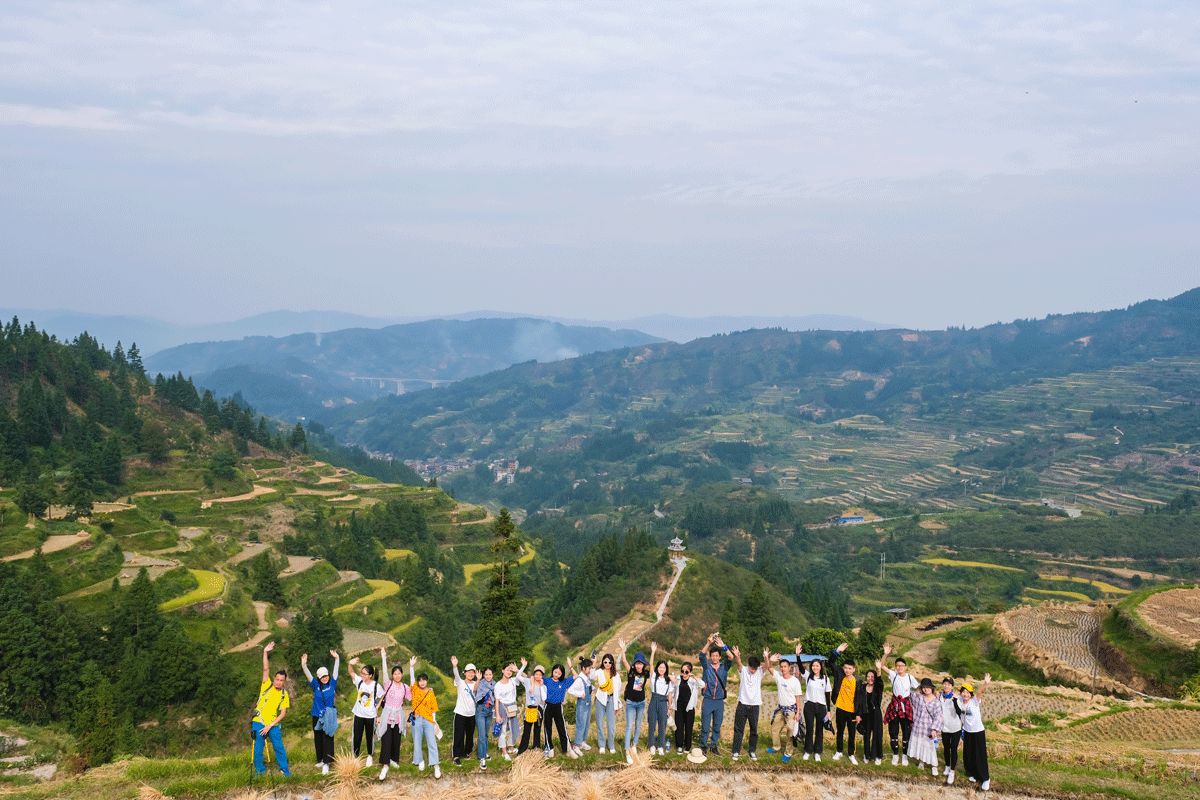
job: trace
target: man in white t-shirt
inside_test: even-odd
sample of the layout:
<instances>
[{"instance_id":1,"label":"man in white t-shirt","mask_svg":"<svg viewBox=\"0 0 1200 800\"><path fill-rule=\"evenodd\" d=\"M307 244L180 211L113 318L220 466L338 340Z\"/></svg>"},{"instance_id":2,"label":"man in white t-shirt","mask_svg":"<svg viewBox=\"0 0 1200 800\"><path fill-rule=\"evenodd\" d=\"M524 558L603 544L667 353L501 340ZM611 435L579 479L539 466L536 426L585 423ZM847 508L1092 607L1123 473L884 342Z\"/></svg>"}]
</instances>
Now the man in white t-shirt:
<instances>
[{"instance_id":1,"label":"man in white t-shirt","mask_svg":"<svg viewBox=\"0 0 1200 800\"><path fill-rule=\"evenodd\" d=\"M770 727L772 735L773 747L768 749L768 753L781 751L783 763L789 762L793 751L793 739L795 724L800 718L798 703L798 699L803 693L803 687L799 677L794 672L792 662L781 659L780 654L770 654L767 658L768 663L777 663L779 667L771 672L777 687L777 706L772 715ZM795 652L798 657L802 649L798 644Z\"/></svg>"},{"instance_id":2,"label":"man in white t-shirt","mask_svg":"<svg viewBox=\"0 0 1200 800\"><path fill-rule=\"evenodd\" d=\"M735 712L732 752L732 760L739 760L743 733L748 721L750 729L748 745L750 759L757 761L756 749L758 740L757 730L762 702L761 697L761 685L764 674L764 669L757 656L749 656L746 667L742 665L739 648L735 646L731 650L738 667L739 677L739 686L738 701ZM764 659L769 655L769 650L764 650Z\"/></svg>"}]
</instances>

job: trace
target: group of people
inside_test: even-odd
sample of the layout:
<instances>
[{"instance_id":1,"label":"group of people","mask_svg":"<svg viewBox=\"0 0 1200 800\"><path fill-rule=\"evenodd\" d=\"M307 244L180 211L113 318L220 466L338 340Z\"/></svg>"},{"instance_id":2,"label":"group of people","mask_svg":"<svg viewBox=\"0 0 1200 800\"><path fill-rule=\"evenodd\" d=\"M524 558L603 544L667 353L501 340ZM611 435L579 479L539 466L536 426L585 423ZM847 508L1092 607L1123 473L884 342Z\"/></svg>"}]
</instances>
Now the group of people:
<instances>
[{"instance_id":1,"label":"group of people","mask_svg":"<svg viewBox=\"0 0 1200 800\"><path fill-rule=\"evenodd\" d=\"M649 660L640 651L629 664L623 639L618 656L581 657L578 666L535 666L527 676L528 660L505 664L497 678L492 668L466 664L460 675L457 657L450 657L456 693L451 751L455 766L474 756L486 771L491 738L506 761L532 747L575 758L592 749L587 737L594 717L598 752L617 754L616 713L624 709L623 753L630 764L641 741L643 720L647 727L646 745L653 756L669 754L668 727L674 727L675 752L698 764L718 754L731 668L739 678L730 758L740 761L744 739L749 760L758 761L758 729L763 710L762 684L768 674L776 687L776 704L768 721L772 745L765 751L788 763L799 746L805 760L822 761L825 731L836 735L835 761L845 757L857 766L856 736L861 736L863 762L882 764L884 725L888 730L893 765L915 763L953 785L958 769L960 741L966 777L985 791L991 787L980 701L991 675L978 687L944 678L939 693L929 677L918 680L908 672L905 659L897 657L888 669L889 646L860 680L843 643L826 657L804 657L797 645L794 659L766 650L743 661L741 652L713 633L699 652L698 666L684 661L676 672L666 660L656 660L657 644L651 643ZM355 758L366 748L366 766L372 766L378 737L381 782L399 762L400 742L411 725L414 765L440 778L438 704L426 673L415 674L416 656L410 659L407 685L400 664L388 673L385 649L380 649L382 683L372 666L350 659L355 687L352 745ZM278 725L288 709L284 670L269 676L268 657L274 643L264 647L262 685L253 723L255 768L264 773L263 747L270 738L280 770L290 775ZM317 763L326 775L333 760L333 736L338 724L335 703L340 657L330 650L335 666L309 673L307 653L300 662L313 693L311 714ZM568 738L565 710L568 696L574 700L574 733ZM701 717L699 742L693 741L697 708ZM892 693L885 706L883 675ZM939 742L944 763L939 773Z\"/></svg>"}]
</instances>

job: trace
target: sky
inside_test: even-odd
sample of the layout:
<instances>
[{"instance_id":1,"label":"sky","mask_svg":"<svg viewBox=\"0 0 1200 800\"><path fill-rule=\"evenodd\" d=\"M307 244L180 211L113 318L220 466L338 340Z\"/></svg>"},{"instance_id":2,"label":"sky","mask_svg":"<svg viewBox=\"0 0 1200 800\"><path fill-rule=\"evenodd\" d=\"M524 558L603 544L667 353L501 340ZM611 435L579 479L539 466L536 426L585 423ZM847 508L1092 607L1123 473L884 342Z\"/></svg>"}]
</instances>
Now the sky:
<instances>
[{"instance_id":1,"label":"sky","mask_svg":"<svg viewBox=\"0 0 1200 800\"><path fill-rule=\"evenodd\" d=\"M0 19L0 305L146 315L190 324L234 319L276 309L330 309L393 318L488 310L614 321L659 313L683 316L843 314L926 329L1121 307L1200 286L1200 9L1192 2L978 0L965 2L541 2L392 0L388 2L69 2L4 0Z\"/></svg>"}]
</instances>

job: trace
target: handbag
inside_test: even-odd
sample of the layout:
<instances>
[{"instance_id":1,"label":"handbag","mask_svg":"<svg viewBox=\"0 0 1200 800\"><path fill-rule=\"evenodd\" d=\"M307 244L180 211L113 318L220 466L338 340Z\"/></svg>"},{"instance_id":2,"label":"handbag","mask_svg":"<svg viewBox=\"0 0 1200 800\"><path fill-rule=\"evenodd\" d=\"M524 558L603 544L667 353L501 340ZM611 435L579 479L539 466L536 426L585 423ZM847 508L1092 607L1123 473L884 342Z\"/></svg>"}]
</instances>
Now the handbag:
<instances>
[{"instance_id":1,"label":"handbag","mask_svg":"<svg viewBox=\"0 0 1200 800\"><path fill-rule=\"evenodd\" d=\"M514 718L518 716L518 707L516 704L513 704L505 706L505 714L507 718Z\"/></svg>"},{"instance_id":2,"label":"handbag","mask_svg":"<svg viewBox=\"0 0 1200 800\"><path fill-rule=\"evenodd\" d=\"M532 706L528 706L525 711L525 722L529 724L536 724L539 720L539 712L537 708Z\"/></svg>"}]
</instances>

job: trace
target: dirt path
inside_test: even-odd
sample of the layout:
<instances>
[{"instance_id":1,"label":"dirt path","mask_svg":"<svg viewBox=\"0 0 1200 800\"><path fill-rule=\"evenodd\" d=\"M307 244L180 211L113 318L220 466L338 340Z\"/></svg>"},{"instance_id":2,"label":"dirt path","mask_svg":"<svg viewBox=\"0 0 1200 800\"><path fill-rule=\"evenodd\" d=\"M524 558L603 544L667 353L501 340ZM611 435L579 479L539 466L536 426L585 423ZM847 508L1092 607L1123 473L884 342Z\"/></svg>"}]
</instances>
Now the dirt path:
<instances>
[{"instance_id":1,"label":"dirt path","mask_svg":"<svg viewBox=\"0 0 1200 800\"><path fill-rule=\"evenodd\" d=\"M316 557L302 556L288 556L289 565L280 573L280 577L291 576L298 574L307 570L322 559Z\"/></svg>"},{"instance_id":2,"label":"dirt path","mask_svg":"<svg viewBox=\"0 0 1200 800\"><path fill-rule=\"evenodd\" d=\"M686 566L686 559L671 559L675 567L675 573L671 582L664 591L655 611L656 620L652 622L646 620L642 617L647 609L635 608L631 617L622 622L607 640L598 649L602 652L616 653L620 649L619 641L623 639L627 645L632 644L663 619L670 596L678 582L683 570Z\"/></svg>"},{"instance_id":3,"label":"dirt path","mask_svg":"<svg viewBox=\"0 0 1200 800\"><path fill-rule=\"evenodd\" d=\"M82 531L75 534L50 535L41 547L43 554L50 553L66 549L90 538L90 532ZM36 548L16 554L4 557L2 561L12 561L21 560L32 557L36 551Z\"/></svg>"},{"instance_id":4,"label":"dirt path","mask_svg":"<svg viewBox=\"0 0 1200 800\"><path fill-rule=\"evenodd\" d=\"M270 633L267 621L267 611L270 606L265 602L259 602L257 601L253 603L258 619L258 633L253 637L247 641L233 647L226 651L228 653L239 652L243 652L254 648L266 639Z\"/></svg>"},{"instance_id":5,"label":"dirt path","mask_svg":"<svg viewBox=\"0 0 1200 800\"><path fill-rule=\"evenodd\" d=\"M260 484L256 484L251 492L235 496L214 499L202 501L201 508L206 509L211 507L213 503L228 503L253 499L262 495L272 493L278 490Z\"/></svg>"},{"instance_id":6,"label":"dirt path","mask_svg":"<svg viewBox=\"0 0 1200 800\"><path fill-rule=\"evenodd\" d=\"M250 559L260 554L271 546L269 543L260 542L258 543L247 543L242 546L243 548L240 552L228 559L228 563L233 564L238 564Z\"/></svg>"}]
</instances>

